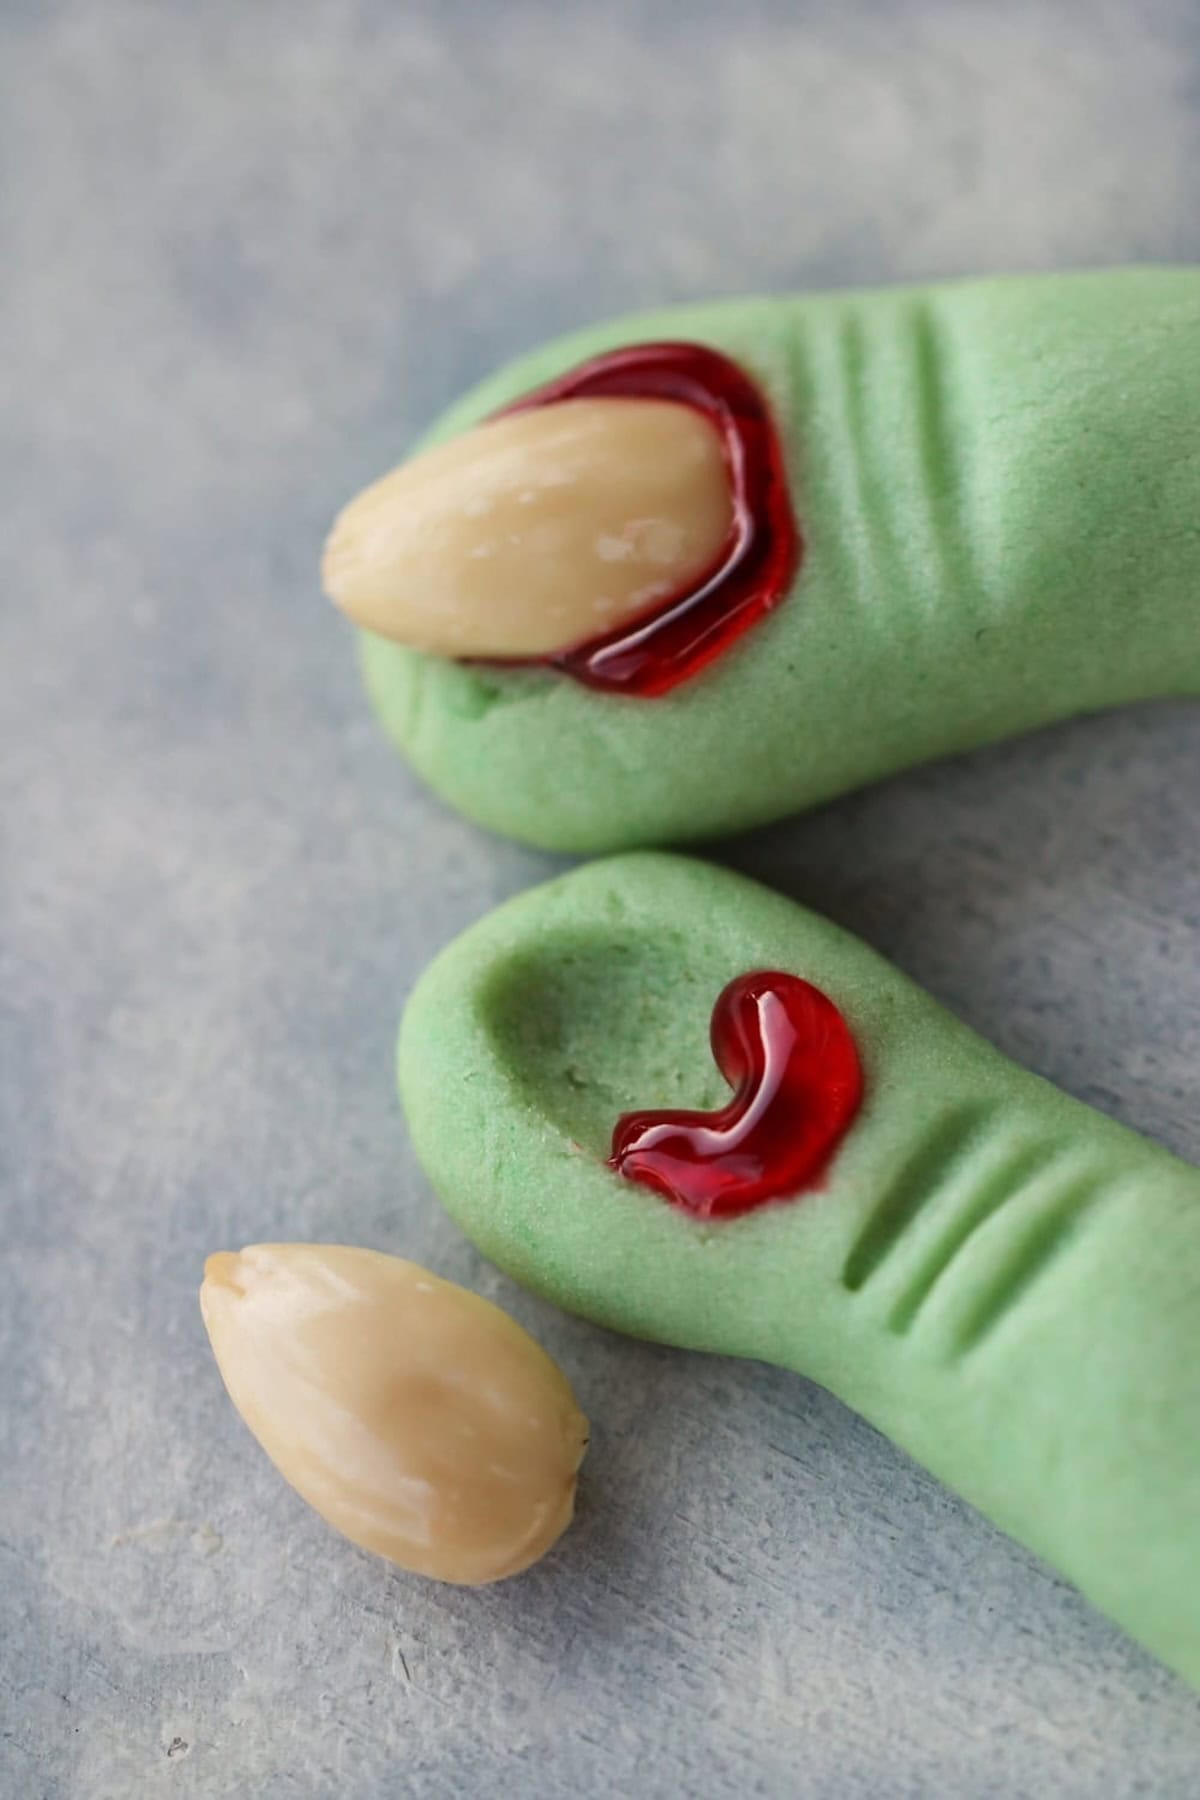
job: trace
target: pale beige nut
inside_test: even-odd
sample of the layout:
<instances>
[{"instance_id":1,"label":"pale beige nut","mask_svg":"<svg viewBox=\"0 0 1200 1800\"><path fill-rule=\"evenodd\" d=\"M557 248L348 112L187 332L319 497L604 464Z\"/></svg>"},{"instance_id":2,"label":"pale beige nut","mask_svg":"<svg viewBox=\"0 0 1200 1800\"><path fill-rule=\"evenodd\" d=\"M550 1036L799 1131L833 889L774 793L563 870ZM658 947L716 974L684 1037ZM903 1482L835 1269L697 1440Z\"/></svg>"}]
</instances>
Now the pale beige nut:
<instances>
[{"instance_id":1,"label":"pale beige nut","mask_svg":"<svg viewBox=\"0 0 1200 1800\"><path fill-rule=\"evenodd\" d=\"M565 401L488 421L396 468L351 501L335 522L326 547L322 573L327 593L358 625L411 646L450 657L521 658L548 655L582 644L640 616L693 585L717 563L733 527L733 500L720 440L714 426L694 409L671 401L601 398Z\"/></svg>"},{"instance_id":2,"label":"pale beige nut","mask_svg":"<svg viewBox=\"0 0 1200 1800\"><path fill-rule=\"evenodd\" d=\"M369 1250L316 1244L265 1244L209 1257L199 1300L216 1359L235 1407L283 1476L330 1524L358 1544L417 1573L473 1586L517 1574L546 1553L570 1522L588 1428L564 1374L536 1342L501 1309L411 1263Z\"/></svg>"}]
</instances>

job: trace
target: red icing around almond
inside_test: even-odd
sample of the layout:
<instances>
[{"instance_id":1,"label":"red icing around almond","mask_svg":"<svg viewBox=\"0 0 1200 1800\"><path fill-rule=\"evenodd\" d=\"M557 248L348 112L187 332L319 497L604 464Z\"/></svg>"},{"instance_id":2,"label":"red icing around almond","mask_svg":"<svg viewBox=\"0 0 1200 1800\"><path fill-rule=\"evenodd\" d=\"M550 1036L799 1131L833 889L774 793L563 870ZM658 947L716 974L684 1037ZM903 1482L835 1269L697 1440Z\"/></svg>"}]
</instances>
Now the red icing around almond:
<instances>
[{"instance_id":1,"label":"red icing around almond","mask_svg":"<svg viewBox=\"0 0 1200 1800\"><path fill-rule=\"evenodd\" d=\"M594 358L502 410L509 413L580 398L619 397L669 400L690 406L710 420L720 437L733 499L733 527L716 562L695 586L659 602L650 613L564 652L537 660L595 688L648 697L662 695L701 672L776 605L791 588L803 546L792 509L782 451L766 401L755 385L731 359L704 345L680 341L634 345Z\"/></svg>"},{"instance_id":2,"label":"red icing around almond","mask_svg":"<svg viewBox=\"0 0 1200 1800\"><path fill-rule=\"evenodd\" d=\"M839 1009L819 989L791 974L761 970L736 978L720 993L711 1018L713 1059L736 1093L725 1107L713 1113L679 1110L634 1112L621 1115L614 1130L610 1166L626 1177L654 1188L700 1218L729 1217L816 1186L858 1111L863 1093L862 1069L854 1039Z\"/></svg>"}]
</instances>

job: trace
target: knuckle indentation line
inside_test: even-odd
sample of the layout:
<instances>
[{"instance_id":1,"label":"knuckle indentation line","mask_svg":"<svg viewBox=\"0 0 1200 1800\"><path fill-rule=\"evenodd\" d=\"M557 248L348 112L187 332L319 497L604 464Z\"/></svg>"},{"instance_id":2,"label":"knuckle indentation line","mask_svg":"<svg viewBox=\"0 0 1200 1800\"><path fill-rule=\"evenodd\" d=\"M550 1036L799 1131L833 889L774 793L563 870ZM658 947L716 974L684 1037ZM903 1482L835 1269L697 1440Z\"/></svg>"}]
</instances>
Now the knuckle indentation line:
<instances>
[{"instance_id":1,"label":"knuckle indentation line","mask_svg":"<svg viewBox=\"0 0 1200 1800\"><path fill-rule=\"evenodd\" d=\"M976 1348L1022 1300L1030 1288L1060 1256L1074 1234L1083 1215L1092 1209L1099 1187L1094 1171L1080 1171L1047 1203L1027 1228L1018 1235L1010 1254L964 1316L954 1334L953 1348L961 1354Z\"/></svg>"},{"instance_id":2,"label":"knuckle indentation line","mask_svg":"<svg viewBox=\"0 0 1200 1800\"><path fill-rule=\"evenodd\" d=\"M969 1182L967 1199L939 1236L931 1251L893 1307L888 1320L890 1328L899 1333L907 1330L966 1245L1001 1207L1013 1201L1037 1171L1044 1170L1055 1152L1042 1143L1022 1144Z\"/></svg>"},{"instance_id":3,"label":"knuckle indentation line","mask_svg":"<svg viewBox=\"0 0 1200 1800\"><path fill-rule=\"evenodd\" d=\"M931 1196L946 1186L976 1144L982 1126L995 1110L990 1104L978 1103L957 1108L937 1122L919 1143L869 1217L846 1258L841 1280L849 1292L858 1292L876 1272L915 1221Z\"/></svg>"}]
</instances>

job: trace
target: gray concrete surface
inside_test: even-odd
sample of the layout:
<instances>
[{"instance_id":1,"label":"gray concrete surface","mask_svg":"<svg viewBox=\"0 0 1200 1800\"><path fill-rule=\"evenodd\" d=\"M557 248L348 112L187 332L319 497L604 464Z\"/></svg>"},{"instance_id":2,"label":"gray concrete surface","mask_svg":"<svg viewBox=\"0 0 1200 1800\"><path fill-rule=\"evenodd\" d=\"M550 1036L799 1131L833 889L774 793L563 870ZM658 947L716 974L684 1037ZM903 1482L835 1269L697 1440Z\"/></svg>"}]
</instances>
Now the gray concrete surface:
<instances>
[{"instance_id":1,"label":"gray concrete surface","mask_svg":"<svg viewBox=\"0 0 1200 1800\"><path fill-rule=\"evenodd\" d=\"M624 1343L538 1305L486 1267L440 1213L414 1165L391 1089L391 1041L400 999L437 945L553 864L486 838L440 808L389 753L364 710L346 634L318 597L313 570L328 514L473 375L546 334L619 309L708 293L954 272L1200 257L1200 16L1189 0L1129 4L632 0L609 4L9 0L0 13L3 406L3 921L3 1301L0 1313L0 1794L7 1800L448 1796L818 1796L836 1800L1193 1799L1200 1783L1200 1700L823 1394L790 1377ZM1200 711L1175 705L1085 723L908 778L722 852L865 934L1009 1052L1194 1158L1200 1152ZM579 1524L552 1559L519 1583L476 1595L420 1585L343 1546L276 1479L223 1398L193 1297L206 1250L268 1236L341 1238L401 1250L511 1306L568 1366L596 1426Z\"/></svg>"}]
</instances>

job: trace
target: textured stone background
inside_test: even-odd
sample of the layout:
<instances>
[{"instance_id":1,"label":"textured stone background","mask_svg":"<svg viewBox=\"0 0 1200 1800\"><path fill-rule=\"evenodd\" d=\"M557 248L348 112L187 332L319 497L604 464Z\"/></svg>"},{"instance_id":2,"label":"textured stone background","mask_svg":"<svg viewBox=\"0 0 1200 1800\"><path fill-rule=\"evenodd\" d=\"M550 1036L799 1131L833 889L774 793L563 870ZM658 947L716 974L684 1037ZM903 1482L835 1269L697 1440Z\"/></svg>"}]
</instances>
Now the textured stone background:
<instances>
[{"instance_id":1,"label":"textured stone background","mask_svg":"<svg viewBox=\"0 0 1200 1800\"><path fill-rule=\"evenodd\" d=\"M429 414L490 364L547 334L623 308L719 292L998 269L1200 257L1200 16L1191 1L793 1L311 0L8 0L1 13L3 619L3 1304L0 1308L0 1793L15 1800L339 1796L827 1796L834 1800L1195 1799L1200 1701L832 1401L793 1377L623 1343L535 1303L485 1266L439 1212L412 1161L391 1089L391 1041L400 999L434 949L493 903L550 871L551 860L488 840L435 805L384 747L360 698L347 635L315 591L317 548L333 505L396 457ZM1174 705L1085 723L913 776L722 852L868 936L1011 1054L1200 1159L1200 710ZM204 1251L268 1236L343 1238L402 1250L503 1300L569 1367L596 1426L579 1524L552 1559L518 1584L475 1595L419 1585L340 1544L279 1483L224 1401L193 1300Z\"/></svg>"}]
</instances>

